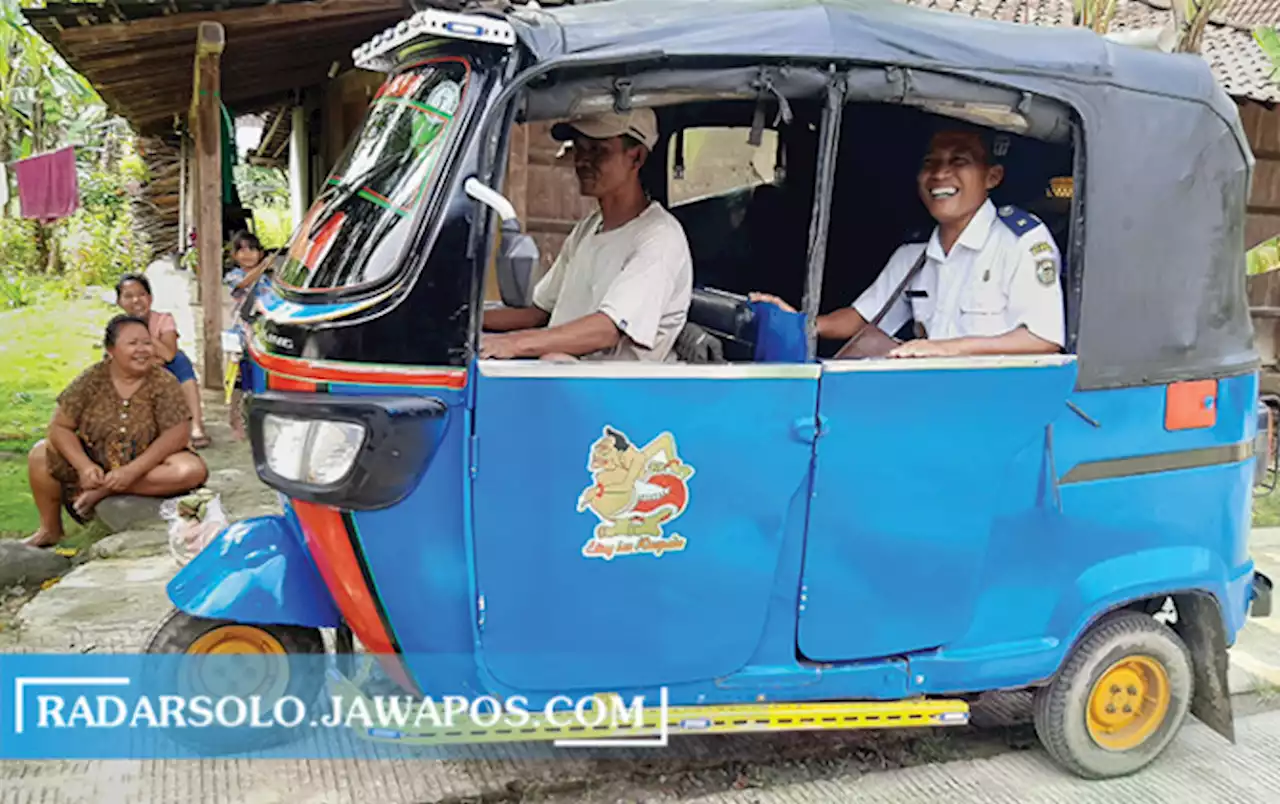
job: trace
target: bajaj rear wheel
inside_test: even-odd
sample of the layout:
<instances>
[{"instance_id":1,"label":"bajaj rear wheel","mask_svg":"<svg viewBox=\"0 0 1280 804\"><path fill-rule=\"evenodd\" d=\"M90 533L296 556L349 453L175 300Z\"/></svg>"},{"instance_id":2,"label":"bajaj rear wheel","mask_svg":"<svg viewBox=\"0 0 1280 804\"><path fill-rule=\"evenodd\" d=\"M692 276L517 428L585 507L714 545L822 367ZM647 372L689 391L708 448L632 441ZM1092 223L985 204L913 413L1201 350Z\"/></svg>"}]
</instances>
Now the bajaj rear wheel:
<instances>
[{"instance_id":1,"label":"bajaj rear wheel","mask_svg":"<svg viewBox=\"0 0 1280 804\"><path fill-rule=\"evenodd\" d=\"M154 679L155 688L170 693L177 691L189 702L199 695L215 703L232 698L231 721L239 712L239 702L258 700L258 713L274 722L275 707L282 699L293 698L305 708L309 719L320 715L315 709L323 683L324 642L319 629L282 625L262 625L196 617L174 610L160 623L147 644L146 653L188 656L192 661L178 660L157 664L168 677ZM220 728L216 723L228 721L222 717L211 727L170 729L168 733L181 743L203 754L216 755L263 749L292 741L309 729L307 721L292 729L277 724L269 728ZM298 708L291 701L287 713L291 720Z\"/></svg>"},{"instance_id":2,"label":"bajaj rear wheel","mask_svg":"<svg viewBox=\"0 0 1280 804\"><path fill-rule=\"evenodd\" d=\"M1034 716L1036 730L1042 744L1055 761L1068 770L1084 778L1099 779L1130 775L1154 761L1173 739L1187 715L1193 691L1193 665L1185 644L1171 628L1144 614L1126 611L1106 616L1087 632L1054 680L1036 693Z\"/></svg>"}]
</instances>

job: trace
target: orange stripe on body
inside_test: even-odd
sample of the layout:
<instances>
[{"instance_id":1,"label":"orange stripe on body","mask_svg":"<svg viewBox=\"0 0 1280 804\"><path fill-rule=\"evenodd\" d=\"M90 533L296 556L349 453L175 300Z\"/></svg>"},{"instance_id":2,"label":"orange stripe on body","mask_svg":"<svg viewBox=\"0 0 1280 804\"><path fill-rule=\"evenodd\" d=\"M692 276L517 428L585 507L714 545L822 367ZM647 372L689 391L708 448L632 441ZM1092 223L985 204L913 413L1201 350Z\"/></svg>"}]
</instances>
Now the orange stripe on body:
<instances>
[{"instance_id":1,"label":"orange stripe on body","mask_svg":"<svg viewBox=\"0 0 1280 804\"><path fill-rule=\"evenodd\" d=\"M362 644L375 655L392 680L409 690L416 690L416 685L408 676L396 658L396 649L380 616L377 602L368 584L352 544L353 534L349 533L339 511L334 508L293 499L292 505L302 527L305 543L328 589L345 620Z\"/></svg>"},{"instance_id":2,"label":"orange stripe on body","mask_svg":"<svg viewBox=\"0 0 1280 804\"><path fill-rule=\"evenodd\" d=\"M285 374L291 377L319 382L334 382L358 384L440 387L458 390L465 389L467 378L465 369L451 370L382 369L351 367L298 358L290 358L263 352L251 341L247 349L253 360L269 372Z\"/></svg>"}]
</instances>

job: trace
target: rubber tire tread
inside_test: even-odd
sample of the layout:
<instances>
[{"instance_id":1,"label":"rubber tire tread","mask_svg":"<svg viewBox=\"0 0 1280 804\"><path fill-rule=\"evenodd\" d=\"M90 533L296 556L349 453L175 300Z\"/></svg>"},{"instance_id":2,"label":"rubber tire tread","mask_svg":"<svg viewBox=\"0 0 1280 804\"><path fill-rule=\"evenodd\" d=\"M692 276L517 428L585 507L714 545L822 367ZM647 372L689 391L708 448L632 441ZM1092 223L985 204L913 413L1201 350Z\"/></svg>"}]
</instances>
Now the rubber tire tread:
<instances>
[{"instance_id":1,"label":"rubber tire tread","mask_svg":"<svg viewBox=\"0 0 1280 804\"><path fill-rule=\"evenodd\" d=\"M239 623L235 621L194 617L174 608L154 629L149 637L144 653L185 653L187 647L200 636L216 628L231 625L243 625L258 628L270 634L280 642L288 655L321 654L327 652L319 629L296 626ZM196 633L189 633L186 628L198 624L201 629Z\"/></svg>"},{"instance_id":2,"label":"rubber tire tread","mask_svg":"<svg viewBox=\"0 0 1280 804\"><path fill-rule=\"evenodd\" d=\"M244 625L261 629L279 641L287 655L325 654L327 649L319 629L289 625L268 625L195 617L174 608L154 629L144 649L145 653L185 653L188 646L203 634L216 628L229 625ZM181 729L176 732L186 739L176 740L206 754L218 755L265 749L287 743L299 738L303 730L273 729L254 733L249 739L241 738L232 744L198 740L199 730ZM309 678L291 678L285 694L298 696L310 706L318 700L323 687L323 673Z\"/></svg>"},{"instance_id":3,"label":"rubber tire tread","mask_svg":"<svg viewBox=\"0 0 1280 804\"><path fill-rule=\"evenodd\" d=\"M1084 779L1097 780L1129 775L1138 771L1157 758L1167 748L1187 716L1194 689L1193 662L1189 651L1179 636L1170 628L1149 615L1131 611L1122 611L1105 616L1090 629L1076 647L1059 673L1050 684L1038 689L1034 698L1033 714L1035 730L1041 743L1052 759L1065 769ZM1068 720L1067 710L1074 681L1097 651L1104 650L1107 642L1132 633L1147 633L1166 639L1181 652L1192 687L1182 705L1182 713L1179 717L1171 708L1165 718L1177 717L1178 721L1158 742L1153 751L1151 742L1132 750L1149 752L1150 756L1140 765L1119 774L1103 773L1092 770L1077 758L1068 743L1064 727ZM1147 739L1157 738L1158 732Z\"/></svg>"}]
</instances>

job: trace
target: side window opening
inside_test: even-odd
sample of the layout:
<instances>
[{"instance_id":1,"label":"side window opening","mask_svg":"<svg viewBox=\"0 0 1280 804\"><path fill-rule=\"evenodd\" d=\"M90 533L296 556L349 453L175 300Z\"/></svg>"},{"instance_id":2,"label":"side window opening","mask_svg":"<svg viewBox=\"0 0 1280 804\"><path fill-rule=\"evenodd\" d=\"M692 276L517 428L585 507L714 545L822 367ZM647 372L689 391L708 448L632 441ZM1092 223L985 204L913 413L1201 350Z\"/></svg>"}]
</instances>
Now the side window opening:
<instances>
[{"instance_id":1,"label":"side window opening","mask_svg":"<svg viewBox=\"0 0 1280 804\"><path fill-rule=\"evenodd\" d=\"M666 206L683 225L693 259L695 288L688 318L694 332L715 338L727 362L754 362L758 360L804 361L803 322L784 318L769 325L787 330L786 347L776 351L760 343L759 318L746 297L753 291L800 296L806 279L808 234L811 217L820 101L793 100L794 120L758 131L758 143L751 140L755 103L694 103L668 114L674 124L663 132Z\"/></svg>"},{"instance_id":2,"label":"side window opening","mask_svg":"<svg viewBox=\"0 0 1280 804\"><path fill-rule=\"evenodd\" d=\"M777 179L778 131L766 128L759 146L748 142L749 129L732 127L695 127L671 134L668 139L668 205L672 208L737 191L748 190L764 184L775 184Z\"/></svg>"},{"instance_id":3,"label":"side window opening","mask_svg":"<svg viewBox=\"0 0 1280 804\"><path fill-rule=\"evenodd\" d=\"M761 361L752 309L746 298L753 290L775 295L800 310L804 295L822 113L821 101L793 100L794 119L765 128L758 146L750 141L755 104L724 101L684 104L660 109L661 138L645 183L682 225L693 257L694 291L687 321L717 340L728 363ZM836 160L820 307L821 314L851 305L882 272L892 252L905 243L927 240L935 224L919 197L916 177L933 130L948 118L898 104L854 103L845 111ZM996 207L1015 206L1044 221L1065 262L1058 278L1064 289L1064 306L1073 304L1067 290L1081 266L1071 265L1070 221L1074 210L1072 177L1075 163L1073 147L1010 134L1003 182L989 197ZM591 200L581 198L567 155L543 133L545 149L512 162L512 175L526 174L518 183L524 220L549 232L551 223L567 231ZM831 357L841 344L821 340L817 357ZM546 243L540 256L548 264L555 256L557 243ZM1068 352L1072 351L1072 315L1066 314Z\"/></svg>"},{"instance_id":4,"label":"side window opening","mask_svg":"<svg viewBox=\"0 0 1280 804\"><path fill-rule=\"evenodd\" d=\"M893 253L904 243L926 242L936 225L918 196L917 173L933 131L951 119L909 107L870 102L851 104L845 111L838 152L820 310L823 314L852 304L878 277ZM1064 291L1064 305L1071 306L1068 277L1081 268L1070 264L1069 224L1073 206L1071 177L1074 169L1073 148L1067 144L1056 144L1009 133L1000 138L1009 149L1000 158L1004 168L1004 179L988 196L995 208L1015 207L1038 217L1047 227L1063 258L1062 270L1057 278ZM819 357L830 357L839 349L840 343L819 342ZM1071 317L1067 309L1067 351L1071 351Z\"/></svg>"}]
</instances>

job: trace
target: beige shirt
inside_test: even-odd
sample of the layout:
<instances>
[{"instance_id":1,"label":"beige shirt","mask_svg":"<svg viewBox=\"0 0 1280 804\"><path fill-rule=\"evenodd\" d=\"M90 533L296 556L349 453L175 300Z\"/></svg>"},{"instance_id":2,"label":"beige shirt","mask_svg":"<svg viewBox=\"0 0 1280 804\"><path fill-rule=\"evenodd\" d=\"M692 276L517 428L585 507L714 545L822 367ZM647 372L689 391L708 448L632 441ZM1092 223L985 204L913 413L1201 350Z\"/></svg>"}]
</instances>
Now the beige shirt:
<instances>
[{"instance_id":1,"label":"beige shirt","mask_svg":"<svg viewBox=\"0 0 1280 804\"><path fill-rule=\"evenodd\" d=\"M637 217L613 231L599 232L603 220L598 209L574 227L550 271L534 286L533 305L550 313L549 326L557 326L598 312L607 315L624 335L613 349L587 356L594 359L657 361L675 361L673 346L686 322L692 291L692 260L684 232L678 221L658 203L653 202Z\"/></svg>"}]
</instances>

